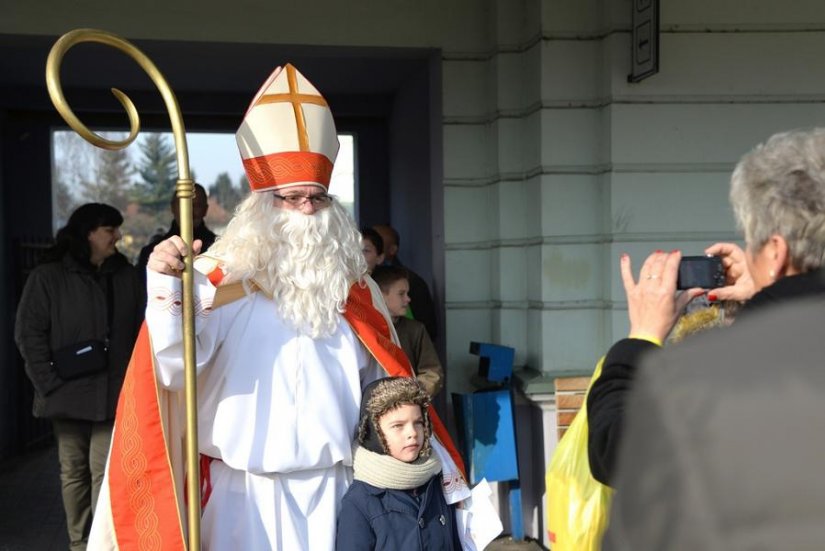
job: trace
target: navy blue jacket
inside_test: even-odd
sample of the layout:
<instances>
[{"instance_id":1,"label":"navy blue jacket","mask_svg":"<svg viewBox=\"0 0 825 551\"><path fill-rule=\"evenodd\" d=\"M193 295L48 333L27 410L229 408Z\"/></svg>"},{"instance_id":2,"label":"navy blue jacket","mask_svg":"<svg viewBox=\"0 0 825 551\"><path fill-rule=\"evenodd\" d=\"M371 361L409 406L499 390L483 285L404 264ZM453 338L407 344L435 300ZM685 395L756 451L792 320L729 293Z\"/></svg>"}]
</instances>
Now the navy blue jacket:
<instances>
[{"instance_id":1,"label":"navy blue jacket","mask_svg":"<svg viewBox=\"0 0 825 551\"><path fill-rule=\"evenodd\" d=\"M461 551L456 525L454 505L447 505L441 487L441 475L437 474L421 487L416 498L409 491L378 488L358 480L354 481L343 498L337 526L336 551Z\"/></svg>"}]
</instances>

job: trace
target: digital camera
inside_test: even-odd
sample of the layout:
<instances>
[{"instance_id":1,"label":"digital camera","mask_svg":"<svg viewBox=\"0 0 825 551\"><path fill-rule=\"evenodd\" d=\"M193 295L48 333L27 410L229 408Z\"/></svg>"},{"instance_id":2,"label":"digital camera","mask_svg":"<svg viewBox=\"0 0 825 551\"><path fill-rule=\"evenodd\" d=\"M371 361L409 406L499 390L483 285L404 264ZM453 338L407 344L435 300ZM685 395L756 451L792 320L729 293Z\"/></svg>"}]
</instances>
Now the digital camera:
<instances>
[{"instance_id":1,"label":"digital camera","mask_svg":"<svg viewBox=\"0 0 825 551\"><path fill-rule=\"evenodd\" d=\"M693 288L714 289L725 285L725 275L720 256L686 256L681 258L677 282L677 289L681 290Z\"/></svg>"}]
</instances>

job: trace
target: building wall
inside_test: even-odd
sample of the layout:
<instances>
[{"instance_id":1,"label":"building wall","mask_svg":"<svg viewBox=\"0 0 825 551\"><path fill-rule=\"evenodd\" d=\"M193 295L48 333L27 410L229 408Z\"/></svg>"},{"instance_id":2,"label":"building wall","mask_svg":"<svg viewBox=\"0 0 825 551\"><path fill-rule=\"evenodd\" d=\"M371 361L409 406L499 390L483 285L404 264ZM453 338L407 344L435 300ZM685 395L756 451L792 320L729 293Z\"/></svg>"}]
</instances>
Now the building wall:
<instances>
[{"instance_id":1,"label":"building wall","mask_svg":"<svg viewBox=\"0 0 825 551\"><path fill-rule=\"evenodd\" d=\"M825 73L816 69L825 38L825 8L815 0L795 1L792 8L765 0L751 2L664 0L661 6L661 73L635 85L625 81L630 67L630 1L505 0L387 1L338 2L323 0L300 4L249 2L246 10L214 0L195 3L157 1L112 9L102 0L91 0L78 7L59 2L18 3L3 12L0 33L57 34L78 26L96 26L133 38L232 41L327 45L425 47L441 50L443 93L443 178L447 360L452 373L451 390L464 390L475 360L466 353L469 340L494 340L517 348L517 363L547 372L589 368L607 343L626 332L624 300L617 269L617 255L626 250L638 266L651 248L678 248L696 254L712 240L736 237L726 198L727 177L736 159L750 147L779 129L815 124L821 118Z\"/></svg>"},{"instance_id":2,"label":"building wall","mask_svg":"<svg viewBox=\"0 0 825 551\"><path fill-rule=\"evenodd\" d=\"M445 306L446 358L452 392L468 391L477 360L468 354L469 341L492 341L515 347L517 364L539 370L539 393L556 372L589 371L611 342L627 333L626 304L618 270L619 254L629 252L637 269L651 249L677 249L697 255L712 241L737 239L727 196L728 176L738 157L776 131L825 122L825 73L819 61L825 48L825 5L819 0L778 3L768 0L661 0L660 73L630 85L631 0L386 0L281 2L157 1L112 6L101 0L76 4L53 1L15 2L1 10L0 33L59 34L76 27L94 26L132 38L267 43L432 48L440 54L440 84L442 131L428 157L443 164L430 169L433 221L427 235L445 246L443 258L432 259L432 281Z\"/></svg>"},{"instance_id":3,"label":"building wall","mask_svg":"<svg viewBox=\"0 0 825 551\"><path fill-rule=\"evenodd\" d=\"M730 171L740 155L778 130L817 124L822 118L825 81L815 62L825 42L825 7L815 2L795 2L792 9L765 1L747 3L662 1L660 73L634 85L626 81L630 68L630 2L592 0L581 2L492 2L491 22L494 26L489 49L473 53L444 50L445 216L447 285L448 355L451 369L470 373L476 366L465 350L468 340L492 340L516 347L518 363L546 373L589 370L611 342L627 333L626 304L618 270L619 254L629 252L637 269L651 250L679 248L687 254L699 254L713 241L738 239L726 195ZM454 377L457 387L468 377Z\"/></svg>"},{"instance_id":4,"label":"building wall","mask_svg":"<svg viewBox=\"0 0 825 551\"><path fill-rule=\"evenodd\" d=\"M487 339L517 348L516 362L544 373L526 386L527 394L544 400L554 372L589 372L612 341L627 334L626 303L618 268L620 253L630 253L637 271L649 251L679 249L688 254L699 254L713 241L738 239L727 198L729 173L741 155L776 131L822 123L825 80L816 60L825 43L825 7L815 2L795 2L792 9L762 0L750 3L661 1L660 72L640 83L630 84L631 2L594 1L494 2L490 49L473 53L444 50L445 219L448 356L455 389L467 390L476 361L467 354L467 341ZM542 491L524 488L524 516L529 533L542 534ZM523 472L542 473L556 442L547 441L544 456L521 458ZM553 407L543 407L546 427L552 424ZM529 438L540 438L535 424Z\"/></svg>"}]
</instances>

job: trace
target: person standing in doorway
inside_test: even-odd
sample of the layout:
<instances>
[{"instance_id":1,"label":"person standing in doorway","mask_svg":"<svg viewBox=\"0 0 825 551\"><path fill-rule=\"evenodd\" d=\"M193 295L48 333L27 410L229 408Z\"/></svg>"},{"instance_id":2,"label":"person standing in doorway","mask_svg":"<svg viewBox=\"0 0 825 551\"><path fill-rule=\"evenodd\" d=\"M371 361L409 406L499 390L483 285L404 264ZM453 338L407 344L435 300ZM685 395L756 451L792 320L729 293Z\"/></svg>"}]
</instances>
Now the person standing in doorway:
<instances>
[{"instance_id":1,"label":"person standing in doorway","mask_svg":"<svg viewBox=\"0 0 825 551\"><path fill-rule=\"evenodd\" d=\"M398 256L400 245L400 237L397 231L388 224L380 224L373 227L383 238L385 263L393 266L405 268L408 272L410 289L409 294L412 317L424 324L431 339L436 342L438 336L438 328L435 307L428 285L420 276L410 269L405 267Z\"/></svg>"},{"instance_id":2,"label":"person standing in doorway","mask_svg":"<svg viewBox=\"0 0 825 551\"><path fill-rule=\"evenodd\" d=\"M91 202L80 207L72 213L66 226L58 231L55 245L47 250L40 264L28 277L17 312L14 338L24 359L26 372L35 389L33 408L34 417L51 419L58 449L62 495L71 550L84 550L103 477L116 406L129 359L144 313L144 293L136 270L116 248L123 217L114 207Z\"/></svg>"},{"instance_id":3,"label":"person standing in doorway","mask_svg":"<svg viewBox=\"0 0 825 551\"><path fill-rule=\"evenodd\" d=\"M380 234L374 228L364 228L361 230L362 238L362 252L367 263L368 273L372 273L375 268L383 263L384 259L384 249L383 240Z\"/></svg>"},{"instance_id":4,"label":"person standing in doorway","mask_svg":"<svg viewBox=\"0 0 825 551\"><path fill-rule=\"evenodd\" d=\"M205 217L208 211L208 200L205 188L197 182L194 186L195 192L192 202L193 230L194 239L201 240L201 252L205 253L215 241L216 235L205 225ZM176 235L180 235L179 212L179 201L174 194L169 205L174 218L167 233L153 237L141 250L136 265L144 282L146 278L145 270L150 255L155 246L164 240Z\"/></svg>"}]
</instances>

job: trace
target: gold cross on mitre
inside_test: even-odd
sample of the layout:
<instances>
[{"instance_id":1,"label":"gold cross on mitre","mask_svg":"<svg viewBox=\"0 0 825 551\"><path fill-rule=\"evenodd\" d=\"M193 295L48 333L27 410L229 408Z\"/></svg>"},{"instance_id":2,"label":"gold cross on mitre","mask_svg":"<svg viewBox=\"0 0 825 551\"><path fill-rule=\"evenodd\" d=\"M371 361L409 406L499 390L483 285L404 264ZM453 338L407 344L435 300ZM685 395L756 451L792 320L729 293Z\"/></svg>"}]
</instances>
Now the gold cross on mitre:
<instances>
[{"instance_id":1,"label":"gold cross on mitre","mask_svg":"<svg viewBox=\"0 0 825 551\"><path fill-rule=\"evenodd\" d=\"M326 107L327 103L322 96L313 94L304 94L298 92L298 85L297 72L294 66L287 64L284 67L287 73L288 85L289 93L267 94L263 95L256 101L255 105L286 102L291 103L294 111L298 135L300 151L309 151L309 140L302 105L306 103Z\"/></svg>"}]
</instances>

